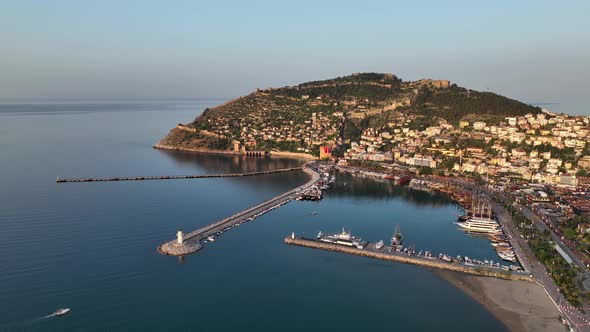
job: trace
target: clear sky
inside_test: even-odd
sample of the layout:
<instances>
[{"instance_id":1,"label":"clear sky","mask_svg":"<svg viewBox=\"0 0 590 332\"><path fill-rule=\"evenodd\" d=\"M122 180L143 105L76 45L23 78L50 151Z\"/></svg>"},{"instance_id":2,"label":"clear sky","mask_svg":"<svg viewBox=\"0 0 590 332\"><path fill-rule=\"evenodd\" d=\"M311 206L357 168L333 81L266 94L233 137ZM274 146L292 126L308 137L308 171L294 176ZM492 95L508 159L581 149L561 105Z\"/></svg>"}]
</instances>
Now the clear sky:
<instances>
[{"instance_id":1,"label":"clear sky","mask_svg":"<svg viewBox=\"0 0 590 332\"><path fill-rule=\"evenodd\" d=\"M480 90L489 90L531 103L559 103L549 108L575 114L590 114L586 101L590 79L590 1L499 0L491 1L392 1L305 1L234 1L62 0L40 1L24 0L10 1L0 0L0 101L35 99L110 99L235 97L263 87L280 86L367 71L394 73L405 80L424 78L448 79L462 86Z\"/></svg>"}]
</instances>

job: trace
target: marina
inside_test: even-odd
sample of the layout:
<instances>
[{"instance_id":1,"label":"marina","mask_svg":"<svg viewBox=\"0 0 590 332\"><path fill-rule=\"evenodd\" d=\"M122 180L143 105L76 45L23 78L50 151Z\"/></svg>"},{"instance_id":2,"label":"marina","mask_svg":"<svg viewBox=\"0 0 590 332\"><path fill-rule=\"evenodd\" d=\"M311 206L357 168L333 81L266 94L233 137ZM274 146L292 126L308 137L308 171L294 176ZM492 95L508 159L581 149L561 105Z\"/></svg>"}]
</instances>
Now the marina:
<instances>
[{"instance_id":1,"label":"marina","mask_svg":"<svg viewBox=\"0 0 590 332\"><path fill-rule=\"evenodd\" d=\"M325 250L389 261L422 266L432 268L442 269L503 279L532 281L529 275L516 265L503 265L486 260L483 261L467 257L452 257L442 253L435 257L429 251L416 253L414 249L405 248L400 251L390 246L386 246L382 245L382 241L375 244L365 242L363 246L352 245L338 241L326 241L319 237L316 239L311 239L297 236L293 233L283 240L287 244ZM351 236L347 232L347 237Z\"/></svg>"},{"instance_id":2,"label":"marina","mask_svg":"<svg viewBox=\"0 0 590 332\"><path fill-rule=\"evenodd\" d=\"M470 193L467 189L452 185L451 183L440 183L424 180L413 179L410 184L410 187L416 190L433 190L447 195L464 209L465 214L461 215L455 223L458 225L460 230L473 237L487 238L495 249L497 255L504 261L512 263L519 263L524 266L526 266L525 262L517 256L517 252L513 247L510 240L511 236L506 234L505 228L501 225L496 216L492 207L491 201L483 195L477 195L472 192Z\"/></svg>"}]
</instances>

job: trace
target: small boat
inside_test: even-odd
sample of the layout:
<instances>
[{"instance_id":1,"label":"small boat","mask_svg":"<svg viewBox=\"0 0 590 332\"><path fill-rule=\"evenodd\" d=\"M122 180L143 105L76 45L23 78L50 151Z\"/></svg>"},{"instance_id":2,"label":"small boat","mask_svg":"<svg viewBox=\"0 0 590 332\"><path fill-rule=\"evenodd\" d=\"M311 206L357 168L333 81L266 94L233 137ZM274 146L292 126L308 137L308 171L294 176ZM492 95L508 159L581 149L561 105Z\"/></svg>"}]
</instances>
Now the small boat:
<instances>
[{"instance_id":1,"label":"small boat","mask_svg":"<svg viewBox=\"0 0 590 332\"><path fill-rule=\"evenodd\" d=\"M207 240L210 242L214 242L215 241L215 237L214 236L211 236L207 237Z\"/></svg>"},{"instance_id":2,"label":"small boat","mask_svg":"<svg viewBox=\"0 0 590 332\"><path fill-rule=\"evenodd\" d=\"M313 212L312 215L317 215L318 212Z\"/></svg>"},{"instance_id":3,"label":"small boat","mask_svg":"<svg viewBox=\"0 0 590 332\"><path fill-rule=\"evenodd\" d=\"M403 237L401 231L400 233L400 229L399 224L396 226L394 234L392 235L391 242L391 247L395 247L401 245L403 240Z\"/></svg>"},{"instance_id":4,"label":"small boat","mask_svg":"<svg viewBox=\"0 0 590 332\"><path fill-rule=\"evenodd\" d=\"M377 250L381 249L384 245L384 242L381 240L379 241L375 244L375 249Z\"/></svg>"},{"instance_id":5,"label":"small boat","mask_svg":"<svg viewBox=\"0 0 590 332\"><path fill-rule=\"evenodd\" d=\"M61 308L57 310L52 314L59 317L60 316L62 316L66 314L70 311L70 308Z\"/></svg>"}]
</instances>

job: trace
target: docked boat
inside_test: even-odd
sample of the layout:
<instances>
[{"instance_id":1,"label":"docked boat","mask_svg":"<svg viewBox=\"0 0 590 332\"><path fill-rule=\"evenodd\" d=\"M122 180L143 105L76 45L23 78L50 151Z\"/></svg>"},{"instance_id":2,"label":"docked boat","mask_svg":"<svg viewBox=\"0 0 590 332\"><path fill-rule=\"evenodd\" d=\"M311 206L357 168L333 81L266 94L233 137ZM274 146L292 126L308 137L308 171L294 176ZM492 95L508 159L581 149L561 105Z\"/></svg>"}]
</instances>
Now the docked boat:
<instances>
[{"instance_id":1,"label":"docked boat","mask_svg":"<svg viewBox=\"0 0 590 332\"><path fill-rule=\"evenodd\" d=\"M402 176L395 180L395 184L401 186L409 185L409 184L412 179L411 177L407 176Z\"/></svg>"},{"instance_id":2,"label":"docked boat","mask_svg":"<svg viewBox=\"0 0 590 332\"><path fill-rule=\"evenodd\" d=\"M333 234L324 234L320 231L317 236L317 240L323 242L336 244L363 249L367 244L366 242L359 238L353 236L343 228L341 233Z\"/></svg>"},{"instance_id":3,"label":"docked boat","mask_svg":"<svg viewBox=\"0 0 590 332\"><path fill-rule=\"evenodd\" d=\"M207 240L210 242L214 242L215 241L215 237L214 236L211 236L207 237Z\"/></svg>"},{"instance_id":4,"label":"docked boat","mask_svg":"<svg viewBox=\"0 0 590 332\"><path fill-rule=\"evenodd\" d=\"M488 218L477 217L473 217L464 222L457 222L456 224L460 226L462 229L467 230L472 232L485 233L493 233L499 231L499 224L495 220Z\"/></svg>"},{"instance_id":5,"label":"docked boat","mask_svg":"<svg viewBox=\"0 0 590 332\"><path fill-rule=\"evenodd\" d=\"M449 256L445 254L440 254L439 257L442 260L448 262L452 262L452 258Z\"/></svg>"},{"instance_id":6,"label":"docked boat","mask_svg":"<svg viewBox=\"0 0 590 332\"><path fill-rule=\"evenodd\" d=\"M401 245L403 241L403 236L400 230L400 226L398 225L396 225L395 231L391 239L391 248L396 247Z\"/></svg>"},{"instance_id":7,"label":"docked boat","mask_svg":"<svg viewBox=\"0 0 590 332\"><path fill-rule=\"evenodd\" d=\"M70 308L61 308L57 310L53 313L54 316L58 316L58 317L62 316L66 314L70 311Z\"/></svg>"},{"instance_id":8,"label":"docked boat","mask_svg":"<svg viewBox=\"0 0 590 332\"><path fill-rule=\"evenodd\" d=\"M500 257L504 260L510 262L516 262L516 258L513 256L506 256L502 254L499 254Z\"/></svg>"},{"instance_id":9,"label":"docked boat","mask_svg":"<svg viewBox=\"0 0 590 332\"><path fill-rule=\"evenodd\" d=\"M378 241L375 245L375 249L377 250L381 249L384 245L384 244L383 240Z\"/></svg>"},{"instance_id":10,"label":"docked boat","mask_svg":"<svg viewBox=\"0 0 590 332\"><path fill-rule=\"evenodd\" d=\"M504 260L511 262L515 262L516 260L515 252L510 249L506 249L508 250L497 250L497 252L498 256Z\"/></svg>"}]
</instances>

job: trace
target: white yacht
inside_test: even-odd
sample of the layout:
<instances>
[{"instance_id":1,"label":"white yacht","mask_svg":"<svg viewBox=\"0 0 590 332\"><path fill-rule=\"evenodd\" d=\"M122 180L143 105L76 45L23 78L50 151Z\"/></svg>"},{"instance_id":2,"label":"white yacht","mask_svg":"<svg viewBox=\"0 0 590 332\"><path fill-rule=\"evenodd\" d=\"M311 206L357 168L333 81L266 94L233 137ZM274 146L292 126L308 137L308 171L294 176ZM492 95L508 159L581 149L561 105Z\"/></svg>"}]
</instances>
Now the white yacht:
<instances>
[{"instance_id":1,"label":"white yacht","mask_svg":"<svg viewBox=\"0 0 590 332\"><path fill-rule=\"evenodd\" d=\"M345 231L343 228L341 233L333 234L325 234L320 231L317 236L317 240L319 241L336 244L352 247L355 247L359 249L363 249L367 244L366 242L362 241L362 239L354 237L350 233Z\"/></svg>"},{"instance_id":2,"label":"white yacht","mask_svg":"<svg viewBox=\"0 0 590 332\"><path fill-rule=\"evenodd\" d=\"M511 262L515 262L516 260L516 258L514 254L515 253L505 252L500 251L496 254L499 254L497 255L503 259L503 260Z\"/></svg>"},{"instance_id":3,"label":"white yacht","mask_svg":"<svg viewBox=\"0 0 590 332\"><path fill-rule=\"evenodd\" d=\"M61 308L57 310L53 313L53 315L58 316L62 316L66 314L70 311L70 308Z\"/></svg>"},{"instance_id":4,"label":"white yacht","mask_svg":"<svg viewBox=\"0 0 590 332\"><path fill-rule=\"evenodd\" d=\"M375 245L375 249L377 250L381 249L384 245L384 244L383 240L378 241Z\"/></svg>"},{"instance_id":5,"label":"white yacht","mask_svg":"<svg viewBox=\"0 0 590 332\"><path fill-rule=\"evenodd\" d=\"M473 217L464 222L457 222L457 225L464 229L472 232L493 233L497 232L499 229L499 224L494 220L489 218L475 217Z\"/></svg>"}]
</instances>

